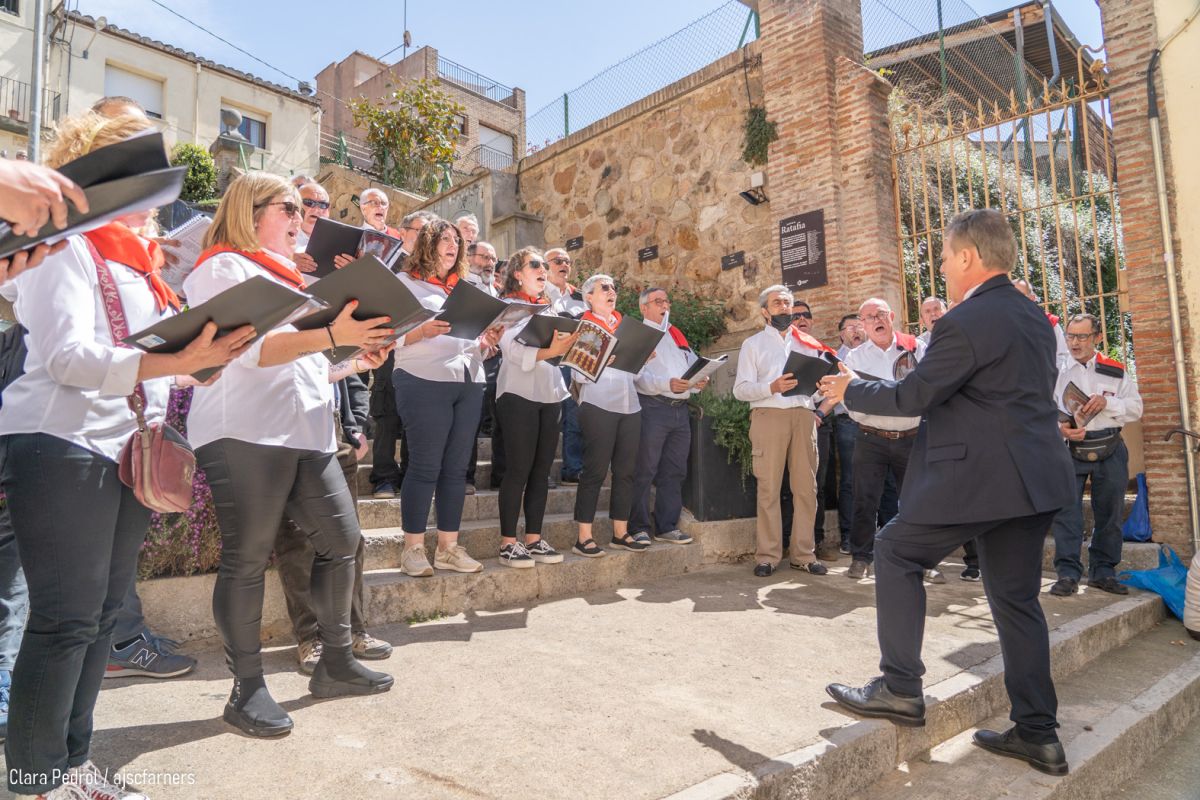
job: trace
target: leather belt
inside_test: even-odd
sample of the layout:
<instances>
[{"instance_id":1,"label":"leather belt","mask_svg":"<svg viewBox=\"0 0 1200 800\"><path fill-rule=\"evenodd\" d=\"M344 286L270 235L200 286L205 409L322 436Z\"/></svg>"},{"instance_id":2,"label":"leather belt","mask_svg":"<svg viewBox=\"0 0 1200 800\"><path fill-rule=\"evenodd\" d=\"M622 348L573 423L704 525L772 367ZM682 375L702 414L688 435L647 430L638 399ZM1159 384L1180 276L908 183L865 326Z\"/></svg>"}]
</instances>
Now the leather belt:
<instances>
[{"instance_id":1,"label":"leather belt","mask_svg":"<svg viewBox=\"0 0 1200 800\"><path fill-rule=\"evenodd\" d=\"M685 399L669 398L657 395L651 395L639 394L640 398L650 399L672 407L677 407L685 404L689 401Z\"/></svg>"},{"instance_id":2,"label":"leather belt","mask_svg":"<svg viewBox=\"0 0 1200 800\"><path fill-rule=\"evenodd\" d=\"M859 423L858 428L865 433L889 440L898 440L912 437L916 435L918 431L917 427L902 431L896 431L873 428Z\"/></svg>"}]
</instances>

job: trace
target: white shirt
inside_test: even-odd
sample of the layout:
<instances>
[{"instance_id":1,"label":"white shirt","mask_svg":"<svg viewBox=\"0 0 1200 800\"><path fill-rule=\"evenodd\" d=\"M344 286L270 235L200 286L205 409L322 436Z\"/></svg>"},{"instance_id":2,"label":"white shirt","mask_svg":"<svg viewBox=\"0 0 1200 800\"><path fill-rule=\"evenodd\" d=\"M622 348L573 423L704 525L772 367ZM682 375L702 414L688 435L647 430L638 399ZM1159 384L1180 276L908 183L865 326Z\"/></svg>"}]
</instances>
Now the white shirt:
<instances>
[{"instance_id":1,"label":"white shirt","mask_svg":"<svg viewBox=\"0 0 1200 800\"><path fill-rule=\"evenodd\" d=\"M692 389L683 393L670 392L670 378L680 378L697 359L696 354L689 348L683 348L676 344L669 331L669 313L659 325L644 321L648 326L665 332L655 348L655 357L649 360L635 380L635 386L638 392L645 395L656 395L671 399L686 399L700 390Z\"/></svg>"},{"instance_id":2,"label":"white shirt","mask_svg":"<svg viewBox=\"0 0 1200 800\"><path fill-rule=\"evenodd\" d=\"M441 382L464 382L469 379L474 382L484 383L483 358L478 340L467 340L443 334L432 338L422 339L412 344L404 345L404 337L397 341L393 367L425 380ZM423 306L432 310L441 310L448 296L440 286L414 278L407 272L400 272L399 278Z\"/></svg>"},{"instance_id":3,"label":"white shirt","mask_svg":"<svg viewBox=\"0 0 1200 800\"><path fill-rule=\"evenodd\" d=\"M310 235L305 233L303 229L297 230L295 252L304 252L310 239Z\"/></svg>"},{"instance_id":4,"label":"white shirt","mask_svg":"<svg viewBox=\"0 0 1200 800\"><path fill-rule=\"evenodd\" d=\"M1055 401L1060 410L1067 413L1061 397L1068 383L1072 382L1088 396L1099 395L1105 397L1106 407L1086 425L1086 430L1091 431L1122 427L1141 418L1143 411L1143 403L1136 383L1118 362L1106 358L1099 364L1097 355L1093 355L1085 365L1072 358L1059 372L1055 388Z\"/></svg>"},{"instance_id":5,"label":"white shirt","mask_svg":"<svg viewBox=\"0 0 1200 800\"><path fill-rule=\"evenodd\" d=\"M485 280L482 276L468 270L464 280L470 283L480 289L494 298L499 296L495 288L493 281L489 280Z\"/></svg>"},{"instance_id":6,"label":"white shirt","mask_svg":"<svg viewBox=\"0 0 1200 800\"><path fill-rule=\"evenodd\" d=\"M1061 372L1064 368L1068 367L1073 360L1068 347L1063 327L1059 324L1051 321L1055 336L1056 342L1055 369Z\"/></svg>"},{"instance_id":7,"label":"white shirt","mask_svg":"<svg viewBox=\"0 0 1200 800\"><path fill-rule=\"evenodd\" d=\"M893 341L886 350L880 348L868 338L863 344L849 352L844 360L847 366L852 370L865 373L884 380L894 380L894 364L907 351L897 343L896 334L893 334ZM899 417L865 414L848 408L851 418L862 425L889 431L908 431L918 426L921 417ZM919 362L925 355L925 344L918 338L916 342L915 358Z\"/></svg>"},{"instance_id":8,"label":"white shirt","mask_svg":"<svg viewBox=\"0 0 1200 800\"><path fill-rule=\"evenodd\" d=\"M211 387L196 387L188 419L188 437L195 448L225 438L257 444L328 453L336 452L334 390L329 381L329 361L319 352L276 366L259 366L265 336L226 367L221 376ZM242 255L224 251L198 264L183 284L191 304L198 305L227 289L256 276L262 276L281 284L290 285ZM296 331L292 325L285 325L276 330ZM272 254L286 264L292 263L284 257Z\"/></svg>"},{"instance_id":9,"label":"white shirt","mask_svg":"<svg viewBox=\"0 0 1200 800\"><path fill-rule=\"evenodd\" d=\"M916 337L920 341L927 347L930 341L932 334L932 329L928 329Z\"/></svg>"},{"instance_id":10,"label":"white shirt","mask_svg":"<svg viewBox=\"0 0 1200 800\"><path fill-rule=\"evenodd\" d=\"M551 303L550 311L555 314L566 313L577 317L589 309L582 299L574 299L569 292L562 291L548 280L544 288Z\"/></svg>"},{"instance_id":11,"label":"white shirt","mask_svg":"<svg viewBox=\"0 0 1200 800\"><path fill-rule=\"evenodd\" d=\"M749 402L751 408L779 408L783 409L800 407L812 410L815 406L811 396L804 394L787 397L771 391L770 384L783 375L788 355L794 351L813 357L820 356L819 352L799 343L791 333L790 328L782 333L767 324L761 331L745 340L740 349L733 393L737 399Z\"/></svg>"},{"instance_id":12,"label":"white shirt","mask_svg":"<svg viewBox=\"0 0 1200 800\"><path fill-rule=\"evenodd\" d=\"M45 433L114 460L136 427L136 419L125 398L134 391L143 351L114 344L101 297L95 265L83 236L69 236L67 248L47 258L41 267L23 273L6 286L6 294L15 296L15 313L27 329L25 373L5 390L0 416L0 434ZM138 333L174 311L159 312L145 276L130 267L107 261L125 313L129 334ZM164 418L172 378L166 377L142 382L147 398L146 419L153 421Z\"/></svg>"},{"instance_id":13,"label":"white shirt","mask_svg":"<svg viewBox=\"0 0 1200 800\"><path fill-rule=\"evenodd\" d=\"M848 345L842 344L838 349L836 354L838 359L844 362L851 349ZM833 415L845 415L849 413L843 403L838 403L833 410Z\"/></svg>"},{"instance_id":14,"label":"white shirt","mask_svg":"<svg viewBox=\"0 0 1200 800\"><path fill-rule=\"evenodd\" d=\"M531 401L541 403L560 403L569 396L562 377L561 369L552 365L547 360L537 361L538 348L525 345L515 341L529 321L528 318L505 330L500 342L500 348L503 356L497 379L497 399L507 393L511 393Z\"/></svg>"}]
</instances>

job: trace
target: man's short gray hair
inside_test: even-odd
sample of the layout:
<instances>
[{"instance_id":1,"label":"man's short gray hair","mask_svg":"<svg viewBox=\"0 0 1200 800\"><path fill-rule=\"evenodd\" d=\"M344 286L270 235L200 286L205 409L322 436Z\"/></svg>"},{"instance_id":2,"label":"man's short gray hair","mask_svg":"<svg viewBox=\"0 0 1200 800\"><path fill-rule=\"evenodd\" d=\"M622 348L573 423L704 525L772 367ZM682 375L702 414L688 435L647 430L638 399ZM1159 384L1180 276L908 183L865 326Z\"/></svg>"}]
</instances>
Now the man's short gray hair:
<instances>
[{"instance_id":1,"label":"man's short gray hair","mask_svg":"<svg viewBox=\"0 0 1200 800\"><path fill-rule=\"evenodd\" d=\"M921 305L922 307L926 304L931 302L935 302L939 304L944 310L947 305L945 300L939 297L935 296L928 296L922 301Z\"/></svg>"},{"instance_id":2,"label":"man's short gray hair","mask_svg":"<svg viewBox=\"0 0 1200 800\"><path fill-rule=\"evenodd\" d=\"M761 292L759 296L759 303L761 308L766 308L772 296L779 294L787 295L790 301L794 304L794 293L786 286L781 284L777 284L768 287Z\"/></svg>"},{"instance_id":3,"label":"man's short gray hair","mask_svg":"<svg viewBox=\"0 0 1200 800\"><path fill-rule=\"evenodd\" d=\"M871 297L862 302L859 307L860 314L862 309L863 308L872 304L881 306L891 312L892 310L889 303L884 299L876 297Z\"/></svg>"},{"instance_id":4,"label":"man's short gray hair","mask_svg":"<svg viewBox=\"0 0 1200 800\"><path fill-rule=\"evenodd\" d=\"M1065 326L1081 322L1089 322L1091 327L1090 333L1095 334L1099 334L1102 330L1099 318L1093 314L1087 313L1079 313L1071 316Z\"/></svg>"},{"instance_id":5,"label":"man's short gray hair","mask_svg":"<svg viewBox=\"0 0 1200 800\"><path fill-rule=\"evenodd\" d=\"M645 305L653 294L660 292L666 294L666 290L663 287L651 286L642 290L639 295L639 305Z\"/></svg>"},{"instance_id":6,"label":"man's short gray hair","mask_svg":"<svg viewBox=\"0 0 1200 800\"><path fill-rule=\"evenodd\" d=\"M485 247L495 253L495 247L490 243L485 241L479 240L468 246L467 251L468 255L475 255L480 247Z\"/></svg>"},{"instance_id":7,"label":"man's short gray hair","mask_svg":"<svg viewBox=\"0 0 1200 800\"><path fill-rule=\"evenodd\" d=\"M558 247L547 249L544 253L545 258L549 260L555 256L553 255L560 254L569 257L568 252L564 248Z\"/></svg>"},{"instance_id":8,"label":"man's short gray hair","mask_svg":"<svg viewBox=\"0 0 1200 800\"><path fill-rule=\"evenodd\" d=\"M958 214L946 226L945 235L953 250L959 250L972 245L976 249L985 268L990 271L1008 273L1015 267L1017 255L1016 244L1012 229L1004 215L994 209L976 209Z\"/></svg>"},{"instance_id":9,"label":"man's short gray hair","mask_svg":"<svg viewBox=\"0 0 1200 800\"><path fill-rule=\"evenodd\" d=\"M453 225L458 226L459 224L466 223L471 225L478 231L480 228L480 224L477 218L474 214L468 213L455 218Z\"/></svg>"},{"instance_id":10,"label":"man's short gray hair","mask_svg":"<svg viewBox=\"0 0 1200 800\"><path fill-rule=\"evenodd\" d=\"M585 296L589 295L594 289L597 284L604 282L612 283L615 288L616 282L612 277L606 274L595 274L586 279L581 288L581 293Z\"/></svg>"},{"instance_id":11,"label":"man's short gray hair","mask_svg":"<svg viewBox=\"0 0 1200 800\"><path fill-rule=\"evenodd\" d=\"M401 227L410 227L412 223L419 219L423 219L427 224L435 221L439 218L431 212L424 210L418 210L410 213L402 218L401 223Z\"/></svg>"},{"instance_id":12,"label":"man's short gray hair","mask_svg":"<svg viewBox=\"0 0 1200 800\"><path fill-rule=\"evenodd\" d=\"M381 189L374 187L370 187L361 192L359 197L360 205L372 195L377 195L382 200L390 204L390 201L386 193Z\"/></svg>"}]
</instances>

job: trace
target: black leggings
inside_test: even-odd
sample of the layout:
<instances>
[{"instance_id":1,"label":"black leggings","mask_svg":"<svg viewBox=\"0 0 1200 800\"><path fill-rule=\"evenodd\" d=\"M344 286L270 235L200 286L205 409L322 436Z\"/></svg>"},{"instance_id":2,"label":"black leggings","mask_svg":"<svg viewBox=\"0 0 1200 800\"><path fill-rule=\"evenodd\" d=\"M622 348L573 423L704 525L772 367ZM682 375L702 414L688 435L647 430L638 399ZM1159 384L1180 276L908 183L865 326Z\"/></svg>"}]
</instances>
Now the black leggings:
<instances>
[{"instance_id":1,"label":"black leggings","mask_svg":"<svg viewBox=\"0 0 1200 800\"><path fill-rule=\"evenodd\" d=\"M548 497L548 480L558 443L561 403L539 403L512 393L505 393L496 402L500 429L506 431L507 465L499 490L499 508L502 537L514 537L524 497L525 533L541 533Z\"/></svg>"},{"instance_id":2,"label":"black leggings","mask_svg":"<svg viewBox=\"0 0 1200 800\"><path fill-rule=\"evenodd\" d=\"M349 648L351 643L350 608L355 576L355 556L361 535L353 501L335 454L256 444L226 438L197 448L197 465L206 472L222 537L222 554L213 597L214 619L224 641L228 663L238 679L263 675L260 638L265 573L282 516L286 513L308 537L316 554L311 577L311 602L318 621L321 641L328 648Z\"/></svg>"},{"instance_id":3,"label":"black leggings","mask_svg":"<svg viewBox=\"0 0 1200 800\"><path fill-rule=\"evenodd\" d=\"M609 518L618 521L628 521L632 506L632 493L641 426L641 413L620 414L586 403L579 406L578 416L583 442L583 468L576 497L575 510L575 522L590 524L594 519L603 483L611 465L612 481Z\"/></svg>"}]
</instances>

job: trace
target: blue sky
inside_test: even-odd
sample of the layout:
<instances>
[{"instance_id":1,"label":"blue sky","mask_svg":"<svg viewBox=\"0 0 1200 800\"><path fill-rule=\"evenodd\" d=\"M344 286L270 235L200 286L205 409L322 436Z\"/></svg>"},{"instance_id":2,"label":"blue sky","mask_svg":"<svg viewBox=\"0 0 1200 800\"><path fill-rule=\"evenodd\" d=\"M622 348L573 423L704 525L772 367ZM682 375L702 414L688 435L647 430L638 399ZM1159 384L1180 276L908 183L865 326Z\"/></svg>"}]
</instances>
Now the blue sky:
<instances>
[{"instance_id":1,"label":"blue sky","mask_svg":"<svg viewBox=\"0 0 1200 800\"><path fill-rule=\"evenodd\" d=\"M723 4L724 0L526 0L499 2L493 0L408 0L407 23L415 46L432 45L444 56L502 83L526 89L529 114L623 58L668 35ZM318 71L356 49L379 57L402 42L404 0L362 0L344 5L312 0L258 0L159 0L165 4L292 76L311 81ZM178 19L151 0L68 0L71 7L91 16L105 15L109 22L292 87L294 82ZM1055 6L1082 43L1098 45L1102 39L1096 0L1056 0ZM898 21L896 39L910 38L913 27L930 28L935 0L863 0L868 3L882 3L897 13L891 16L911 21L908 30ZM943 0L948 24L973 11L984 14L1016 5L1020 0ZM398 59L400 50L387 58Z\"/></svg>"}]
</instances>

